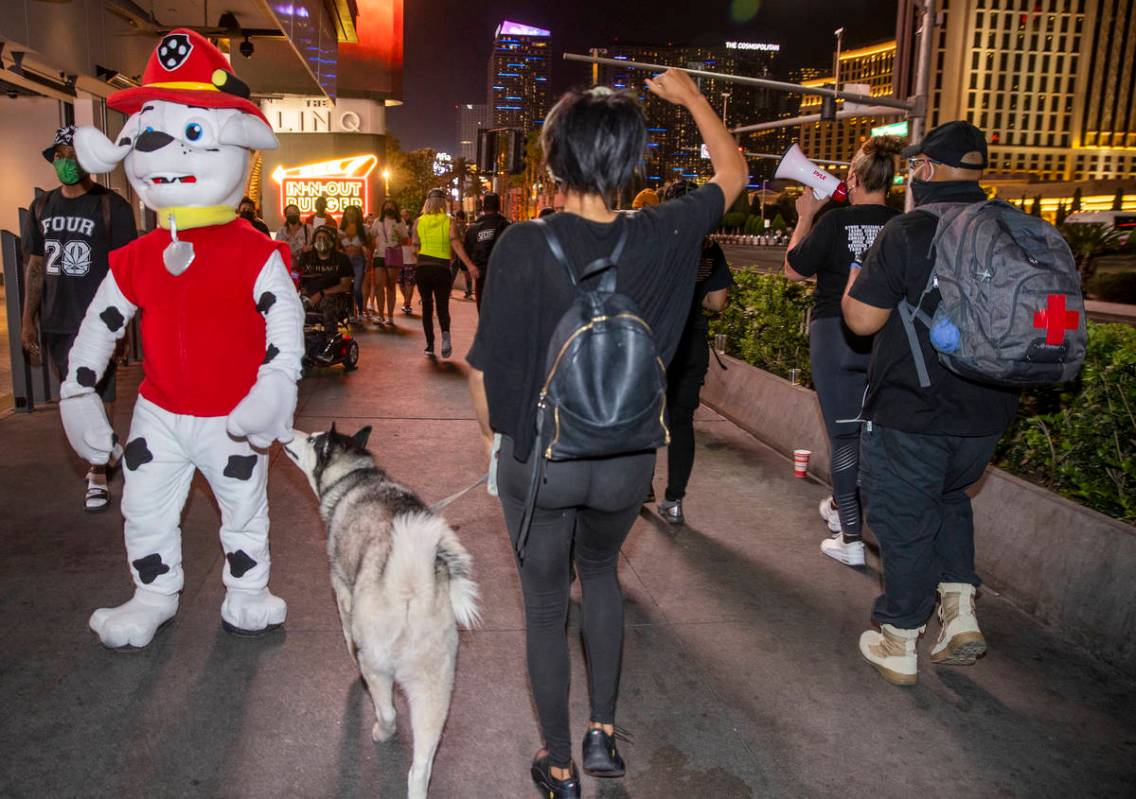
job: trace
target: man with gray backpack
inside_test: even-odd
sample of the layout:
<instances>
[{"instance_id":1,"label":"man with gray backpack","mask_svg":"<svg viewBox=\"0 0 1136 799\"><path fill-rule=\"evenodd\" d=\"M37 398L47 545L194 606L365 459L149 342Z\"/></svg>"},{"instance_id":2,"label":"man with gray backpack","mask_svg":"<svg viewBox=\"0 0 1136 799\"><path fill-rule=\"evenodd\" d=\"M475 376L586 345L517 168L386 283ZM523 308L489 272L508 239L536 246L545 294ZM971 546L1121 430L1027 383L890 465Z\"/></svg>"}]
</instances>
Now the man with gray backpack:
<instances>
[{"instance_id":1,"label":"man with gray backpack","mask_svg":"<svg viewBox=\"0 0 1136 799\"><path fill-rule=\"evenodd\" d=\"M932 662L942 665L972 665L987 649L975 615L974 515L966 489L981 478L1000 438L1015 417L1020 387L1073 380L1084 360L1086 332L1080 282L1069 248L1054 227L998 201L988 201L978 181L988 162L984 134L966 121L952 121L933 129L923 141L904 150L916 210L893 219L882 230L861 265L853 263L842 305L846 325L856 334L875 336L862 415L861 484L867 520L882 549L885 589L874 605L873 617L882 629L863 633L859 652L891 683L908 686L917 683L917 642L938 602L939 634L929 651Z\"/></svg>"}]
</instances>

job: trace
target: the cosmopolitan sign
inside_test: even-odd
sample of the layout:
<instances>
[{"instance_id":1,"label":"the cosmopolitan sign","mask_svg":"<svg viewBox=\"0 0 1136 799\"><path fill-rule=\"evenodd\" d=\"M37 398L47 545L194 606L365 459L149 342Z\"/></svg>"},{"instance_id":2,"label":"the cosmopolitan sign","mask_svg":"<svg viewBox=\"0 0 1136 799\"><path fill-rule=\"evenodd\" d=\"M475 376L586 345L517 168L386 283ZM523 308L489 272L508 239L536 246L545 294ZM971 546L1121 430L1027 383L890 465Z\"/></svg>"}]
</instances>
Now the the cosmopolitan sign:
<instances>
[{"instance_id":1,"label":"the cosmopolitan sign","mask_svg":"<svg viewBox=\"0 0 1136 799\"><path fill-rule=\"evenodd\" d=\"M272 179L279 187L279 208L282 216L285 207L292 204L298 206L302 215L315 211L315 201L322 196L326 197L328 212L338 218L346 207L354 205L361 207L365 216L370 210L370 184L368 178L377 166L378 158L373 153L291 167L278 166L272 175Z\"/></svg>"},{"instance_id":2,"label":"the cosmopolitan sign","mask_svg":"<svg viewBox=\"0 0 1136 799\"><path fill-rule=\"evenodd\" d=\"M780 44L772 43L742 42L735 41L726 41L726 49L735 50L744 50L774 52L779 52L781 48Z\"/></svg>"}]
</instances>

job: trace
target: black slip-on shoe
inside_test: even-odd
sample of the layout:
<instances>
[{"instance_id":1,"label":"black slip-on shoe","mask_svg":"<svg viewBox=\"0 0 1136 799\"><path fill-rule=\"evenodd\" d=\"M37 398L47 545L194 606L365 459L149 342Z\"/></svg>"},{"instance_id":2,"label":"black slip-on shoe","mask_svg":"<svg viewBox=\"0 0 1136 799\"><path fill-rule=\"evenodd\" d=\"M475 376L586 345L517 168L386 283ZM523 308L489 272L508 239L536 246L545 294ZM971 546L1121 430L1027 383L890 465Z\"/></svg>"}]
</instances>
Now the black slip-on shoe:
<instances>
[{"instance_id":1,"label":"black slip-on shoe","mask_svg":"<svg viewBox=\"0 0 1136 799\"><path fill-rule=\"evenodd\" d=\"M581 795L580 780L574 763L571 764L570 777L565 780L559 780L552 776L548 753L534 759L531 768L531 775L534 784L545 799L580 799Z\"/></svg>"},{"instance_id":2,"label":"black slip-on shoe","mask_svg":"<svg viewBox=\"0 0 1136 799\"><path fill-rule=\"evenodd\" d=\"M591 776L602 778L623 777L626 770L625 763L617 748L615 736L606 734L602 729L589 729L584 736L582 747L583 763L583 770Z\"/></svg>"}]
</instances>

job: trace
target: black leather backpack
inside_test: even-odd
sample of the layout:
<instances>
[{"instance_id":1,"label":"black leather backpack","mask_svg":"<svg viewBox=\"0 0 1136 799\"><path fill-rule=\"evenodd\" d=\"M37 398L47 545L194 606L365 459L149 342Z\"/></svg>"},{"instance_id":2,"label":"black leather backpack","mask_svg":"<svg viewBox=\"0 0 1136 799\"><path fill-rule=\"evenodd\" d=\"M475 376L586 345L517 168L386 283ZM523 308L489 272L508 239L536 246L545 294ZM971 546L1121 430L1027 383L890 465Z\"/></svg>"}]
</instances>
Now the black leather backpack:
<instances>
[{"instance_id":1,"label":"black leather backpack","mask_svg":"<svg viewBox=\"0 0 1136 799\"><path fill-rule=\"evenodd\" d=\"M670 436L666 421L666 375L651 330L631 298L616 291L616 266L627 239L626 223L621 218L622 232L612 253L583 267L578 278L553 230L542 220L536 220L555 259L562 265L576 291L576 297L555 328L549 343L545 380L538 399L536 438L531 460L532 476L517 545L518 558L522 559L546 461L598 458L656 449L669 444Z\"/></svg>"}]
</instances>

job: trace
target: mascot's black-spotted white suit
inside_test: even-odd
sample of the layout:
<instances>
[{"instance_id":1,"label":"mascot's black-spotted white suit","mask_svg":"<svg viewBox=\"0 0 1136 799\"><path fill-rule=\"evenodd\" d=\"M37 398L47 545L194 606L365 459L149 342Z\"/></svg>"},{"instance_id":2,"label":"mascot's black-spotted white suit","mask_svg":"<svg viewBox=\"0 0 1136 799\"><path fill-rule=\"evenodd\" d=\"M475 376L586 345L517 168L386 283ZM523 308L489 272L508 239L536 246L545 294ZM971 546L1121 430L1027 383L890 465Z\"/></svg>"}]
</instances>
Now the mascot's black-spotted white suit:
<instances>
[{"instance_id":1,"label":"mascot's black-spotted white suit","mask_svg":"<svg viewBox=\"0 0 1136 799\"><path fill-rule=\"evenodd\" d=\"M90 305L70 355L69 372L61 390L61 414L69 442L90 463L107 463L114 437L94 389L130 319L140 310L145 373L124 451L125 545L135 587L134 597L121 606L96 610L89 623L104 645L115 648L147 646L159 626L174 616L183 584L180 519L195 469L206 476L220 508L226 596L220 611L226 630L250 635L284 623L286 602L270 593L266 448L274 441L289 442L301 366L303 310L289 275L289 252L236 217L251 150L276 148L275 135L222 54L198 33L178 29L163 38L149 60L141 86L115 93L107 104L130 115L116 143L91 127L77 130L74 144L81 164L90 173L106 173L122 162L133 189L157 215L161 227L110 254L110 271Z\"/></svg>"}]
</instances>

